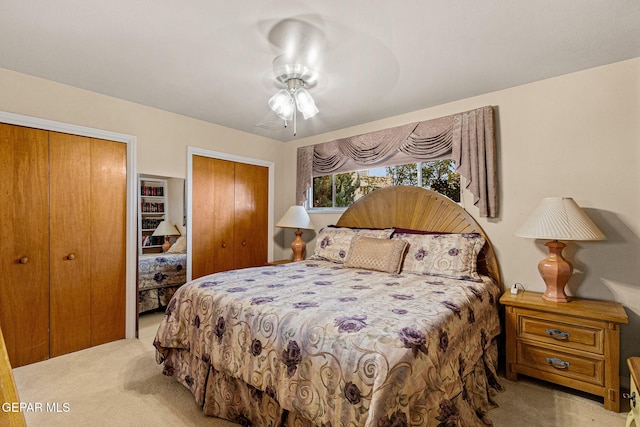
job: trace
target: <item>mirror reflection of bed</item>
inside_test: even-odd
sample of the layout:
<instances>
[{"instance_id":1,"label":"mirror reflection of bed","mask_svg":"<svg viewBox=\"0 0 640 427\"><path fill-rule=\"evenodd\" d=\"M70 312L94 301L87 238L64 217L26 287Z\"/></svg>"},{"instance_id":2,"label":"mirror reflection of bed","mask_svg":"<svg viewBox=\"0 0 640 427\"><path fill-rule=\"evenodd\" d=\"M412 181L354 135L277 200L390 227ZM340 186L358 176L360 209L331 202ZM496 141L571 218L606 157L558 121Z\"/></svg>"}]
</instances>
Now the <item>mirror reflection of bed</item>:
<instances>
[{"instance_id":1,"label":"mirror reflection of bed","mask_svg":"<svg viewBox=\"0 0 640 427\"><path fill-rule=\"evenodd\" d=\"M186 224L184 194L185 180L181 178L142 174L138 175L138 260L137 264L138 294L138 316L155 317L162 312L177 289L186 282Z\"/></svg>"}]
</instances>

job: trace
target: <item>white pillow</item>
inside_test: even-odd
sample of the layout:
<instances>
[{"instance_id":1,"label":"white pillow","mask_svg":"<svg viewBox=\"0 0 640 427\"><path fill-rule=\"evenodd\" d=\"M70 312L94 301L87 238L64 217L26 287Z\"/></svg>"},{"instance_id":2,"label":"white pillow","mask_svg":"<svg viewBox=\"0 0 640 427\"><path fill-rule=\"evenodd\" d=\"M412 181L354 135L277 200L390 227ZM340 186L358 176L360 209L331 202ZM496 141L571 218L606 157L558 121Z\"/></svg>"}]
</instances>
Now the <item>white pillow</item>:
<instances>
[{"instance_id":1,"label":"white pillow","mask_svg":"<svg viewBox=\"0 0 640 427\"><path fill-rule=\"evenodd\" d=\"M176 241L169 249L166 253L186 253L186 237L184 236L180 236Z\"/></svg>"}]
</instances>

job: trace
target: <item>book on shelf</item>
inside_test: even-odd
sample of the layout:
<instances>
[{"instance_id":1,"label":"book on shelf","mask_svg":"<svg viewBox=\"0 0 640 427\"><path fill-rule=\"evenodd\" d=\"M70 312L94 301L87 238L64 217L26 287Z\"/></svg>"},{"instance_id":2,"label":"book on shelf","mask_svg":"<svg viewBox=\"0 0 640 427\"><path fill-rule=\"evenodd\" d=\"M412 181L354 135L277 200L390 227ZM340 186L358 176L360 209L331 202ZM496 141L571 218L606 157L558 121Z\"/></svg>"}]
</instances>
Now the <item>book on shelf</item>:
<instances>
[{"instance_id":1,"label":"book on shelf","mask_svg":"<svg viewBox=\"0 0 640 427\"><path fill-rule=\"evenodd\" d=\"M140 194L144 196L147 196L160 197L164 196L164 187L160 186L148 186L142 185L140 188Z\"/></svg>"}]
</instances>

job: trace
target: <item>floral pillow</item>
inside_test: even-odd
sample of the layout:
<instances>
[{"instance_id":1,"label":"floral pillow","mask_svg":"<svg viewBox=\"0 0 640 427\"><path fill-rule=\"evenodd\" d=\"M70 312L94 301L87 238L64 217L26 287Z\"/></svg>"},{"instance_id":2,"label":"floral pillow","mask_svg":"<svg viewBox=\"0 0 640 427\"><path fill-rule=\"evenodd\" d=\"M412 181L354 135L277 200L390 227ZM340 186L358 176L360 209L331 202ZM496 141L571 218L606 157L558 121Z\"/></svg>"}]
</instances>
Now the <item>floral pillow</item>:
<instances>
[{"instance_id":1,"label":"floral pillow","mask_svg":"<svg viewBox=\"0 0 640 427\"><path fill-rule=\"evenodd\" d=\"M477 264L477 257L485 243L485 239L478 233L452 234L434 234L422 235L416 234L396 233L392 238L406 241L409 245L402 268L402 273L410 273L442 276L456 279L477 281L481 280L476 270Z\"/></svg>"},{"instance_id":2,"label":"floral pillow","mask_svg":"<svg viewBox=\"0 0 640 427\"><path fill-rule=\"evenodd\" d=\"M314 255L310 258L315 259L321 259L338 263L344 263L347 257L353 237L357 235L382 239L389 239L395 230L391 229L354 229L343 227L323 227L319 232L316 241L316 245Z\"/></svg>"}]
</instances>

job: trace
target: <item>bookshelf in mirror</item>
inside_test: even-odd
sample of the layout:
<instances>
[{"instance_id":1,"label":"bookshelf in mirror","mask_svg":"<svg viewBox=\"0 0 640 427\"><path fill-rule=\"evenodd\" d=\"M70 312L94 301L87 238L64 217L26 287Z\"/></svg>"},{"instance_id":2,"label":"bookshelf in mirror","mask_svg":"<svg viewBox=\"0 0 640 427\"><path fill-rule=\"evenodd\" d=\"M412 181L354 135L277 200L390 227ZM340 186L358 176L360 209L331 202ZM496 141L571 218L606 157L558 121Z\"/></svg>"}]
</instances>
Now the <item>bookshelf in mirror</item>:
<instances>
[{"instance_id":1,"label":"bookshelf in mirror","mask_svg":"<svg viewBox=\"0 0 640 427\"><path fill-rule=\"evenodd\" d=\"M139 178L138 189L139 193L138 216L138 229L139 253L141 254L162 252L162 245L164 242L164 236L152 236L159 223L167 218L168 207L167 202L167 181L163 179L141 176Z\"/></svg>"}]
</instances>

